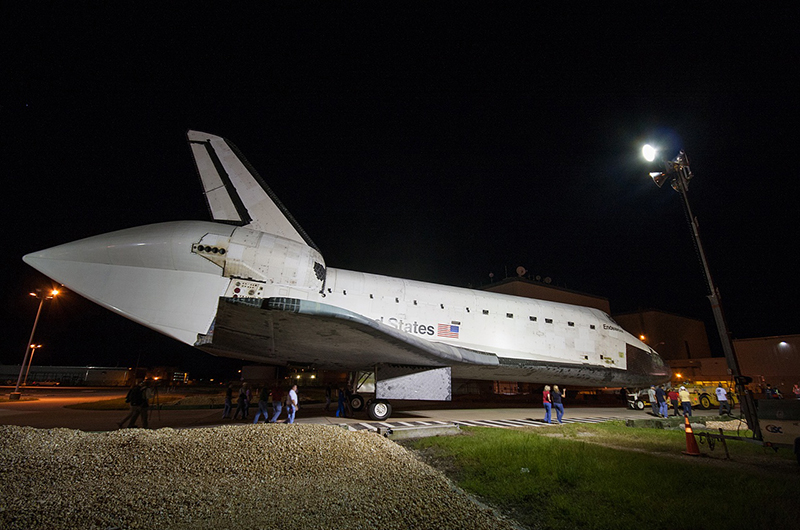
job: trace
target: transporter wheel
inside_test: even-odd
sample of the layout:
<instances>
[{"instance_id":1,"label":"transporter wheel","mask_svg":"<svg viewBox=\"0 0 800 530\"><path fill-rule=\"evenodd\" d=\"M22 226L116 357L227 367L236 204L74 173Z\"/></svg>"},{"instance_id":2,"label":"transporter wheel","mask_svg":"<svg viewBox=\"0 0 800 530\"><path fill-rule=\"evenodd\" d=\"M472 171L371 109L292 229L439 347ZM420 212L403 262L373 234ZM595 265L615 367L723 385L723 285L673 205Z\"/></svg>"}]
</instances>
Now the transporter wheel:
<instances>
[{"instance_id":1,"label":"transporter wheel","mask_svg":"<svg viewBox=\"0 0 800 530\"><path fill-rule=\"evenodd\" d=\"M372 401L367 404L367 415L374 421L384 421L389 418L392 412L392 407L388 401L380 400L376 401Z\"/></svg>"},{"instance_id":2,"label":"transporter wheel","mask_svg":"<svg viewBox=\"0 0 800 530\"><path fill-rule=\"evenodd\" d=\"M364 399L361 395L357 394L352 394L350 401L350 405L353 411L357 412L363 410L365 403Z\"/></svg>"},{"instance_id":3,"label":"transporter wheel","mask_svg":"<svg viewBox=\"0 0 800 530\"><path fill-rule=\"evenodd\" d=\"M699 402L700 408L707 410L712 408L712 404L711 400L709 396L705 394L703 394L700 398Z\"/></svg>"},{"instance_id":4,"label":"transporter wheel","mask_svg":"<svg viewBox=\"0 0 800 530\"><path fill-rule=\"evenodd\" d=\"M635 405L636 409L641 410L639 411L644 410L645 406L645 404L643 401L637 400L635 403Z\"/></svg>"}]
</instances>

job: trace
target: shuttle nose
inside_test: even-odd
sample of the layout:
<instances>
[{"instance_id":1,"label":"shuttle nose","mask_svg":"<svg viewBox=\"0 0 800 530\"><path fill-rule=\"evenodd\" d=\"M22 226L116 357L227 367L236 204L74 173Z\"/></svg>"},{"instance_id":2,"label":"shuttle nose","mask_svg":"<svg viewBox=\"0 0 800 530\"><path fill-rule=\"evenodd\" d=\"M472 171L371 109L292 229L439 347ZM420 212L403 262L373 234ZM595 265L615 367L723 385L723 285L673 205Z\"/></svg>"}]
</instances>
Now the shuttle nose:
<instances>
[{"instance_id":1,"label":"shuttle nose","mask_svg":"<svg viewBox=\"0 0 800 530\"><path fill-rule=\"evenodd\" d=\"M62 276L72 268L69 264L99 264L130 267L141 267L171 270L189 270L213 272L216 268L206 260L191 254L192 244L211 230L218 231L221 226L213 223L191 222L178 222L149 225L108 233L68 243L25 255L22 260L44 273L64 283L58 276ZM226 228L227 236L232 231Z\"/></svg>"},{"instance_id":2,"label":"shuttle nose","mask_svg":"<svg viewBox=\"0 0 800 530\"><path fill-rule=\"evenodd\" d=\"M227 237L232 233L234 227L206 222L175 222L144 226L91 237L25 255L23 259L26 263L75 292L109 309L144 325L190 344L194 343L197 333L205 333L214 317L218 297L224 293L228 280L222 277L220 267L192 252L192 245L200 240L205 234L212 233Z\"/></svg>"}]
</instances>

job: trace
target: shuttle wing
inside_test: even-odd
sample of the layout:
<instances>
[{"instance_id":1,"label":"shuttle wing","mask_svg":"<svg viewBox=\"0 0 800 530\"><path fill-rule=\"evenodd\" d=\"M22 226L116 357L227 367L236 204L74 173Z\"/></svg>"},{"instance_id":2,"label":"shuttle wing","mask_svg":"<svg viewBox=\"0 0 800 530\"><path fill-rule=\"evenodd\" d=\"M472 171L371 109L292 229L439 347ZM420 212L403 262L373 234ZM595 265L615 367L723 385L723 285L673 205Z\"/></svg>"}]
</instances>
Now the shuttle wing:
<instances>
[{"instance_id":1,"label":"shuttle wing","mask_svg":"<svg viewBox=\"0 0 800 530\"><path fill-rule=\"evenodd\" d=\"M263 180L235 146L224 138L195 130L189 130L187 135L197 170L202 182L204 193L213 220L246 227L255 230L277 235L306 244L314 249L319 250L310 238L295 220Z\"/></svg>"},{"instance_id":2,"label":"shuttle wing","mask_svg":"<svg viewBox=\"0 0 800 530\"><path fill-rule=\"evenodd\" d=\"M370 369L381 363L437 367L465 364L495 367L500 363L496 355L466 349L443 343L430 342L366 317L339 307L309 301L286 298L254 299L220 298L214 330L209 335L201 337L196 346L211 353L223 355L233 350L240 356L250 360L275 364L291 364L312 365L324 369L355 370Z\"/></svg>"}]
</instances>

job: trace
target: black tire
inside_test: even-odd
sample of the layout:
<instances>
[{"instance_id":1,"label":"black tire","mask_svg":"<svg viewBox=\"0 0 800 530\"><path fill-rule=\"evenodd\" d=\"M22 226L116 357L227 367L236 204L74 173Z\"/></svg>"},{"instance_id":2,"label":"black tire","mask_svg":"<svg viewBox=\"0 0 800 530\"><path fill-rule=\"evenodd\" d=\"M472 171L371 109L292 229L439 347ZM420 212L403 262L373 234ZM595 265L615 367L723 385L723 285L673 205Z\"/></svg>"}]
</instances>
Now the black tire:
<instances>
[{"instance_id":1,"label":"black tire","mask_svg":"<svg viewBox=\"0 0 800 530\"><path fill-rule=\"evenodd\" d=\"M361 395L357 394L352 394L350 401L350 405L353 411L356 412L362 411L365 405L365 400Z\"/></svg>"},{"instance_id":2,"label":"black tire","mask_svg":"<svg viewBox=\"0 0 800 530\"><path fill-rule=\"evenodd\" d=\"M708 410L712 408L712 404L711 399L708 395L704 394L700 396L699 403L699 408L706 410Z\"/></svg>"},{"instance_id":3,"label":"black tire","mask_svg":"<svg viewBox=\"0 0 800 530\"><path fill-rule=\"evenodd\" d=\"M643 401L637 400L635 403L635 405L636 409L641 411L645 409L645 404Z\"/></svg>"},{"instance_id":4,"label":"black tire","mask_svg":"<svg viewBox=\"0 0 800 530\"><path fill-rule=\"evenodd\" d=\"M367 405L367 413L370 419L374 421L384 421L390 417L392 412L392 408L389 402L384 400L379 400L375 401L370 401Z\"/></svg>"}]
</instances>

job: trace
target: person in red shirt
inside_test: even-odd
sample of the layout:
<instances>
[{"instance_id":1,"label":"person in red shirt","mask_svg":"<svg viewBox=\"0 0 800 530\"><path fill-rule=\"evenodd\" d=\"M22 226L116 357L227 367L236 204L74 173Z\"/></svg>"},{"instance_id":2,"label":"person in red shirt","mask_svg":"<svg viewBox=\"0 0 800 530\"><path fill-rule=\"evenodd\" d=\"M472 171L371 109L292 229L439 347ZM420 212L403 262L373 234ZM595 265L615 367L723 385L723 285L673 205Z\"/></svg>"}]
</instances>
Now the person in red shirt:
<instances>
[{"instance_id":1,"label":"person in red shirt","mask_svg":"<svg viewBox=\"0 0 800 530\"><path fill-rule=\"evenodd\" d=\"M543 405L545 409L545 416L544 421L549 424L551 420L552 402L550 394L550 385L545 385L543 392Z\"/></svg>"},{"instance_id":2,"label":"person in red shirt","mask_svg":"<svg viewBox=\"0 0 800 530\"><path fill-rule=\"evenodd\" d=\"M674 410L673 416L676 416L680 415L679 410L679 395L675 388L671 388L668 394L668 398Z\"/></svg>"}]
</instances>

